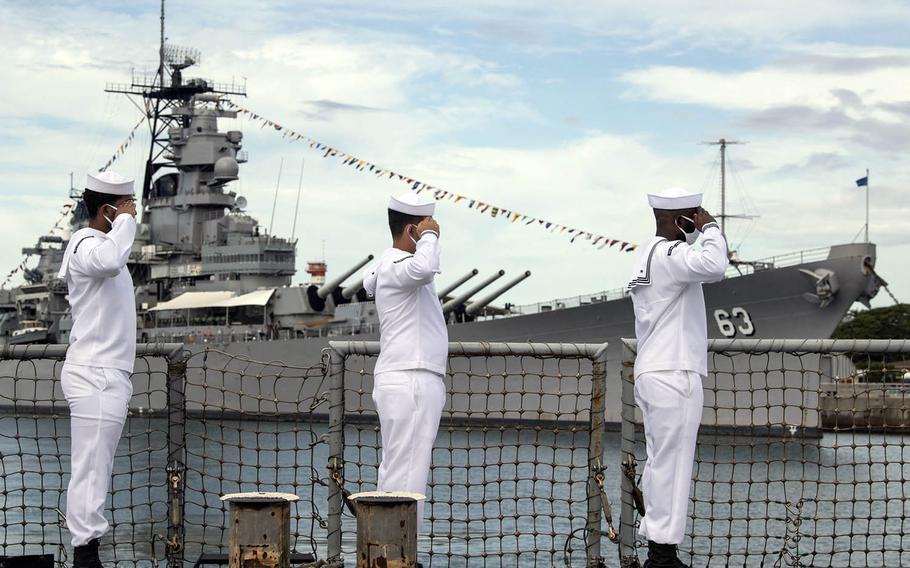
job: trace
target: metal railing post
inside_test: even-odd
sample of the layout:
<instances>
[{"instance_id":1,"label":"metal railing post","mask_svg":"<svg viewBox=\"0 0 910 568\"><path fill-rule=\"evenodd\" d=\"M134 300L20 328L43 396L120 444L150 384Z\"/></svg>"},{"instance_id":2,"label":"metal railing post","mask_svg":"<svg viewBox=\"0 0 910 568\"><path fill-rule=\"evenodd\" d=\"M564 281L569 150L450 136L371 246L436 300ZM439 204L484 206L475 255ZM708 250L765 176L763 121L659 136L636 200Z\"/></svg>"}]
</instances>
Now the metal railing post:
<instances>
[{"instance_id":1,"label":"metal railing post","mask_svg":"<svg viewBox=\"0 0 910 568\"><path fill-rule=\"evenodd\" d=\"M166 549L166 560L168 568L182 568L184 561L185 529L184 522L185 492L185 451L186 447L185 426L186 415L185 388L187 361L185 356L180 352L170 354L167 359L168 370L167 375L168 435L167 472L168 494L168 523Z\"/></svg>"},{"instance_id":2,"label":"metal railing post","mask_svg":"<svg viewBox=\"0 0 910 568\"><path fill-rule=\"evenodd\" d=\"M621 454L624 464L630 459L634 464L635 456L636 421L635 412L634 383L634 367L636 352L633 345L622 339L621 385ZM624 472L621 478L621 499L619 555L620 565L624 568L638 568L640 564L636 550L634 486L634 480L629 478Z\"/></svg>"},{"instance_id":3,"label":"metal railing post","mask_svg":"<svg viewBox=\"0 0 910 568\"><path fill-rule=\"evenodd\" d=\"M589 471L588 490L587 494L588 500L587 522L585 534L587 567L597 568L603 564L601 549L601 538L602 510L601 487L596 478L603 475L603 446L607 365L606 344L592 359L593 366L592 381L592 393L590 413L590 435L588 459Z\"/></svg>"},{"instance_id":4,"label":"metal railing post","mask_svg":"<svg viewBox=\"0 0 910 568\"><path fill-rule=\"evenodd\" d=\"M338 560L342 555L342 529L343 491L342 484L344 477L344 419L345 409L344 372L345 356L331 347L323 350L329 395L329 418L328 435L329 455L327 467L329 471L328 492L328 516L327 555L329 561Z\"/></svg>"}]
</instances>

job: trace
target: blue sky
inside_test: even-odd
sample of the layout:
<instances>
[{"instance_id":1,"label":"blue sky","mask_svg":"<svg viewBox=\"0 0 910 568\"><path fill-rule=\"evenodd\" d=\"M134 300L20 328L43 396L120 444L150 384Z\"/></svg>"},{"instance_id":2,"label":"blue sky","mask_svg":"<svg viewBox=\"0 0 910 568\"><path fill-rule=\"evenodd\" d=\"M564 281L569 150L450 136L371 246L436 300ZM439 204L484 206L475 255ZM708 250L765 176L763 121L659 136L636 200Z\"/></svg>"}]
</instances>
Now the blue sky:
<instances>
[{"instance_id":1,"label":"blue sky","mask_svg":"<svg viewBox=\"0 0 910 568\"><path fill-rule=\"evenodd\" d=\"M910 297L906 220L910 110L910 47L906 32L910 8L903 2L774 1L722 8L715 2L611 2L535 3L512 1L323 3L172 0L168 5L170 42L199 48L203 55L197 74L219 80L247 78L250 97L237 101L256 112L355 155L459 193L632 242L642 242L652 231L644 193L676 184L705 191L708 208L717 208L715 149L698 143L723 136L750 142L732 149L731 209L761 214L759 220L730 227L730 237L742 257L753 258L851 241L863 224L863 196L852 181L872 169L872 237L879 245L879 270L901 300ZM0 93L0 205L8 246L0 250L0 271L19 263L19 251L53 223L66 195L69 171L79 177L107 161L139 116L124 96L103 93L105 82L127 81L131 68L154 68L158 33L158 2L0 2L0 46L10 59ZM284 160L275 233L289 234L301 158L306 160L304 197L298 222L298 270L325 248L330 274L387 245L382 219L387 196L406 188L361 174L240 119L221 126L243 130L250 157L235 188L249 199L251 212L265 223L270 216L279 160ZM541 230L499 223L458 205L440 204L448 279L477 266L482 272L533 270L534 276L509 294L512 302L528 302L622 286L627 279L632 256L595 248ZM141 176L143 134L114 169Z\"/></svg>"}]
</instances>

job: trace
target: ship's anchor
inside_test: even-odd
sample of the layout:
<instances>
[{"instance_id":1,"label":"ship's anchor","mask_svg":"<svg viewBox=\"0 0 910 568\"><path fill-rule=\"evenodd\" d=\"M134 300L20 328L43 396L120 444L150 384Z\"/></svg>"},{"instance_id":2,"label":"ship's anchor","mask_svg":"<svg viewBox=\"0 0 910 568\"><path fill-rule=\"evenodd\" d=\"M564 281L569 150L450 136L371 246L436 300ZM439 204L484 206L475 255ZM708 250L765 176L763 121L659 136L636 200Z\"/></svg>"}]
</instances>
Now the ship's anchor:
<instances>
[{"instance_id":1,"label":"ship's anchor","mask_svg":"<svg viewBox=\"0 0 910 568\"><path fill-rule=\"evenodd\" d=\"M803 298L812 303L818 304L819 308L825 308L833 301L839 289L839 284L835 273L830 270L821 268L816 270L800 269L800 272L812 278L815 284L816 292L813 294L808 292L803 294Z\"/></svg>"}]
</instances>

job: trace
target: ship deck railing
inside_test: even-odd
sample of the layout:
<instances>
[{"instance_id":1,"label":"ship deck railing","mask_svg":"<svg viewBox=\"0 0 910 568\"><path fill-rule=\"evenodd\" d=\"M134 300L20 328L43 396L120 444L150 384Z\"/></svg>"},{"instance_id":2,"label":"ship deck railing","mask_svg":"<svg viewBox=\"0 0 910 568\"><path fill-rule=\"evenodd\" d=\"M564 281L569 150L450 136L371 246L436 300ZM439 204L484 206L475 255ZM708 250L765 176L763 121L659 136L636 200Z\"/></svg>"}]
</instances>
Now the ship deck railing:
<instances>
[{"instance_id":1,"label":"ship deck railing","mask_svg":"<svg viewBox=\"0 0 910 568\"><path fill-rule=\"evenodd\" d=\"M139 334L144 340L154 343L169 343L212 344L213 346L260 341L285 340L299 340L375 334L380 330L378 324L323 325L318 327L284 328L277 329L266 326L237 326L222 326L201 324L197 326L164 327L160 328L149 327L140 329Z\"/></svg>"},{"instance_id":2,"label":"ship deck railing","mask_svg":"<svg viewBox=\"0 0 910 568\"><path fill-rule=\"evenodd\" d=\"M822 261L828 258L830 253L830 247L824 247L780 254L750 261L739 261L733 260L726 274L728 278L742 275L751 274L758 271L779 268L784 268L809 263Z\"/></svg>"},{"instance_id":3,"label":"ship deck railing","mask_svg":"<svg viewBox=\"0 0 910 568\"><path fill-rule=\"evenodd\" d=\"M230 526L221 494L248 491L296 493L302 499L292 507L291 548L300 555L353 561L357 520L345 505L344 494L374 489L381 452L379 425L371 397L377 342L332 342L321 360L299 365L255 360L211 347L189 353L180 345L140 344L129 416L115 460L110 500L112 529L103 542L104 558L117 566L187 568L200 558L224 558ZM876 389L895 391L894 383L860 383L860 378L904 376L910 340L713 340L709 347L710 372L703 382L704 405L682 560L696 566L763 565L802 566L910 565L910 460L910 394L876 396ZM433 454L425 534L417 543L423 566L638 566L647 546L636 534L640 515L636 498L645 457L643 427L634 397L635 341L622 340L622 361L609 361L605 344L450 343L447 400ZM69 535L62 521L69 473L69 421L58 378L67 346L5 346L0 353L0 557L52 552L60 568L70 559ZM619 432L607 428L604 410L620 406L619 422ZM852 380L856 392L831 395L830 385L847 388Z\"/></svg>"}]
</instances>

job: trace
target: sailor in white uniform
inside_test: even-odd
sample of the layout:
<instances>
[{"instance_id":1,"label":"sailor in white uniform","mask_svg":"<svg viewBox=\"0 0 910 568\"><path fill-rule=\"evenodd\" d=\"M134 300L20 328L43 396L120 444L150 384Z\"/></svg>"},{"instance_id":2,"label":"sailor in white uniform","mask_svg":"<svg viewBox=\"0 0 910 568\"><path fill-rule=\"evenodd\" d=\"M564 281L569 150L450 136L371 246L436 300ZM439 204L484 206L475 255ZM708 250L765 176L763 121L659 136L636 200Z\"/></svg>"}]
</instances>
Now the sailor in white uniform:
<instances>
[{"instance_id":1,"label":"sailor in white uniform","mask_svg":"<svg viewBox=\"0 0 910 568\"><path fill-rule=\"evenodd\" d=\"M74 549L73 568L101 568L98 552L100 538L111 528L103 513L110 485L114 455L123 429L132 392L131 376L136 352L136 309L133 282L126 266L137 228L132 180L111 172L88 175L83 200L90 220L89 226L74 233L67 246L58 276L66 282L73 321L69 347L61 374L61 385L70 409L71 425L71 476L67 491L66 518Z\"/></svg>"},{"instance_id":2,"label":"sailor in white uniform","mask_svg":"<svg viewBox=\"0 0 910 568\"><path fill-rule=\"evenodd\" d=\"M426 494L433 448L446 398L446 390L443 380L447 370L448 334L434 280L440 269L439 224L432 218L436 202L422 200L418 194L409 193L390 199L388 217L393 243L364 274L364 289L374 297L380 323L380 353L374 371L373 399L379 416L382 442L382 458L378 473L378 491L402 491ZM423 524L424 503L418 501L418 528Z\"/></svg>"},{"instance_id":3,"label":"sailor in white uniform","mask_svg":"<svg viewBox=\"0 0 910 568\"><path fill-rule=\"evenodd\" d=\"M725 239L713 217L701 207L702 195L675 188L647 197L656 218L657 234L641 251L629 286L634 308L638 351L634 368L636 401L643 415L648 458L641 477L646 513L641 520L639 534L649 541L649 554L644 567L685 566L677 557L676 546L682 542L685 531L697 436L703 408L702 380L707 374L707 323L702 283L722 280L728 264L728 252ZM700 247L693 246L700 236Z\"/></svg>"}]
</instances>

